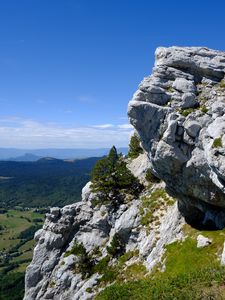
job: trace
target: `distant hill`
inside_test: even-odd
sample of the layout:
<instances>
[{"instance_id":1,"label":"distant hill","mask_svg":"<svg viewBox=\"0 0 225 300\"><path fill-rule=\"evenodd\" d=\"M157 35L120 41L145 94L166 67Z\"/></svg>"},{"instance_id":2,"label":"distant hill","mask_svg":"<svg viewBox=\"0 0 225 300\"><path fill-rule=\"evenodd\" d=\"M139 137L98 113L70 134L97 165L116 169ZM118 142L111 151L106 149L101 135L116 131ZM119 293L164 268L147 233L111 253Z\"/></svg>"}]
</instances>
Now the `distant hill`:
<instances>
[{"instance_id":1,"label":"distant hill","mask_svg":"<svg viewBox=\"0 0 225 300\"><path fill-rule=\"evenodd\" d=\"M94 157L85 159L73 160L62 160L48 157L46 158L42 158L37 161L31 162L0 161L0 207L5 208L10 208L15 206L30 207L63 206L80 200L81 190L86 183L90 178L90 173L93 167L99 158L100 157Z\"/></svg>"},{"instance_id":2,"label":"distant hill","mask_svg":"<svg viewBox=\"0 0 225 300\"><path fill-rule=\"evenodd\" d=\"M40 159L42 157L33 154L31 153L25 153L24 155L13 158L6 159L9 161L25 161L23 162L28 161L36 161Z\"/></svg>"},{"instance_id":3,"label":"distant hill","mask_svg":"<svg viewBox=\"0 0 225 300\"><path fill-rule=\"evenodd\" d=\"M86 149L79 148L75 149L53 149L55 148L47 149L27 149L5 148L0 148L0 160L26 161L35 161L39 158L44 157L54 157L60 159L73 159L93 157L100 157L108 154L109 150L109 148ZM118 152L122 152L123 154L127 154L128 150L128 148L124 147L122 148L118 148Z\"/></svg>"}]
</instances>

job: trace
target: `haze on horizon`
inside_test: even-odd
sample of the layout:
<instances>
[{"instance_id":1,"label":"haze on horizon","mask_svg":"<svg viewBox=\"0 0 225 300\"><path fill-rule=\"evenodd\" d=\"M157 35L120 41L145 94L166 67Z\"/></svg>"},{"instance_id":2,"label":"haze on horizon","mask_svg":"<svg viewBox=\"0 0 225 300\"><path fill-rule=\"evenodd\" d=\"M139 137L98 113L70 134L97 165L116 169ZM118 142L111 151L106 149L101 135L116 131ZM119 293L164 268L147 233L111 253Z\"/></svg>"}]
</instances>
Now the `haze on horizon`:
<instances>
[{"instance_id":1,"label":"haze on horizon","mask_svg":"<svg viewBox=\"0 0 225 300\"><path fill-rule=\"evenodd\" d=\"M128 122L126 112L128 103L142 78L149 75L153 66L155 49L159 46L196 46L201 45L220 50L225 50L225 40L220 37L223 26L225 2L216 0L212 6L210 1L193 1L185 2L136 0L132 1L74 0L42 0L38 1L22 0L11 0L0 2L0 74L1 79L0 98L0 147L35 149L40 148L95 148L110 147L114 144L118 147L126 147L133 129Z\"/></svg>"}]
</instances>

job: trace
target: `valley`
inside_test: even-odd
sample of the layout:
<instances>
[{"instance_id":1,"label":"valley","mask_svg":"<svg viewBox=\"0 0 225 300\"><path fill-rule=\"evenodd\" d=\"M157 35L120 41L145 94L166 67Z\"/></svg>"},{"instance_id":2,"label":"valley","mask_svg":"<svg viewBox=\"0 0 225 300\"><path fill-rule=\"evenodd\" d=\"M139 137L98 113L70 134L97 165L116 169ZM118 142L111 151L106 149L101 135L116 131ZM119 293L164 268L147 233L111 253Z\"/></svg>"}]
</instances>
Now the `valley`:
<instances>
[{"instance_id":1,"label":"valley","mask_svg":"<svg viewBox=\"0 0 225 300\"><path fill-rule=\"evenodd\" d=\"M79 201L82 187L89 181L91 170L99 158L95 157L85 159L69 160L63 160L47 157L34 162L0 161L0 208L13 208L18 206L24 208L31 208L53 206L61 206Z\"/></svg>"},{"instance_id":2,"label":"valley","mask_svg":"<svg viewBox=\"0 0 225 300\"><path fill-rule=\"evenodd\" d=\"M6 210L1 209L0 214L0 299L22 299L24 291L24 277L26 268L32 258L34 243L33 236L36 230L37 230L42 226L44 219L44 210L30 209L31 210L15 209Z\"/></svg>"},{"instance_id":3,"label":"valley","mask_svg":"<svg viewBox=\"0 0 225 300\"><path fill-rule=\"evenodd\" d=\"M24 290L24 283L25 271L32 259L35 242L33 238L35 232L42 227L45 217L45 213L49 211L49 206L57 206L61 207L66 204L74 203L80 200L81 190L90 177L91 170L99 158L97 157L73 160L64 160L47 157L32 162L6 161L0 161L0 300L19 300L23 298Z\"/></svg>"}]
</instances>

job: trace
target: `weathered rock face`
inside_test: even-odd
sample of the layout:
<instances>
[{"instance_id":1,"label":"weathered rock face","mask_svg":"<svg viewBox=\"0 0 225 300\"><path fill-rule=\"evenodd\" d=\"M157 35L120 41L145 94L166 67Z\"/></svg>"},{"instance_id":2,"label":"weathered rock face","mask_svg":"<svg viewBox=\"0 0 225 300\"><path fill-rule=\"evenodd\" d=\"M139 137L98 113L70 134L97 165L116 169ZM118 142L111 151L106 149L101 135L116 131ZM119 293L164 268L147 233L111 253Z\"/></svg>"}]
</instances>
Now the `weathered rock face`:
<instances>
[{"instance_id":1,"label":"weathered rock face","mask_svg":"<svg viewBox=\"0 0 225 300\"><path fill-rule=\"evenodd\" d=\"M127 265L138 263L143 265L148 272L161 260L165 252L165 245L166 245L176 240L183 239L183 234L182 229L184 221L177 208L177 203L172 201L170 205L166 202L163 206L161 197L159 195L159 203L162 203L152 212L151 231L149 225L141 223L141 214L148 210L148 207L142 208L142 197L149 197L154 190L158 189L163 190L165 183L158 183L150 189L146 188L138 199L134 199L115 207L111 204L94 205L94 200L99 199L99 195L92 193L90 187L90 182L83 188L82 195L82 201L62 208L52 208L46 218L43 228L36 232L35 237L37 244L34 250L33 259L26 271L25 284L25 293L24 300L42 300L46 299L63 300L78 300L93 299L95 294L104 286L100 285L99 281L103 275L96 272L84 278L75 265L79 262L79 257L71 252L75 243L82 244L88 255L96 264L109 255L107 249L116 233L124 244L125 252L135 251L137 254L132 256L130 260L124 266L119 267L126 269ZM139 179L144 180L146 169L146 163L141 164L140 161L147 162L145 154L141 156L129 163L129 168ZM110 264L116 264L117 259L115 257L110 259Z\"/></svg>"},{"instance_id":2,"label":"weathered rock face","mask_svg":"<svg viewBox=\"0 0 225 300\"><path fill-rule=\"evenodd\" d=\"M179 208L189 222L194 223L198 226L207 226L221 228L225 226L225 152L224 148L225 142L225 85L223 81L225 73L225 52L216 51L201 47L171 47L169 48L157 48L156 53L156 60L152 75L144 78L129 104L128 113L131 123L139 134L142 145L148 155L152 170L156 176L165 181L168 191L179 198Z\"/></svg>"}]
</instances>

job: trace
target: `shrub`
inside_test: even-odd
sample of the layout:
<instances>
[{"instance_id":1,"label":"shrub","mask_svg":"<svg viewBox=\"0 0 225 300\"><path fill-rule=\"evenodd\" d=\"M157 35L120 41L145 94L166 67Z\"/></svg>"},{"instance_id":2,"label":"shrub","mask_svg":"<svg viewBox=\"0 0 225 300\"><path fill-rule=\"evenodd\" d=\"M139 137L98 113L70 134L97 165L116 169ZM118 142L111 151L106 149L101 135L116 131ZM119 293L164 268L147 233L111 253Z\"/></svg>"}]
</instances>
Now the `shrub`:
<instances>
[{"instance_id":1,"label":"shrub","mask_svg":"<svg viewBox=\"0 0 225 300\"><path fill-rule=\"evenodd\" d=\"M108 247L106 248L108 253L114 257L117 257L122 255L125 251L125 246L118 234L117 233L113 236L110 246L106 246Z\"/></svg>"},{"instance_id":2,"label":"shrub","mask_svg":"<svg viewBox=\"0 0 225 300\"><path fill-rule=\"evenodd\" d=\"M108 267L108 264L110 260L110 258L111 257L107 256L103 258L94 266L94 272L97 273L103 274Z\"/></svg>"},{"instance_id":3,"label":"shrub","mask_svg":"<svg viewBox=\"0 0 225 300\"><path fill-rule=\"evenodd\" d=\"M74 271L77 273L81 273L82 275L82 279L87 278L93 274L93 271L94 263L89 256L85 248L82 243L77 243L79 242L75 241L73 248L69 251L66 252L64 256L66 257L72 254L78 256L79 258L79 262L75 264Z\"/></svg>"},{"instance_id":4,"label":"shrub","mask_svg":"<svg viewBox=\"0 0 225 300\"><path fill-rule=\"evenodd\" d=\"M64 256L68 256L72 254L77 256L86 255L86 250L82 243L79 243L76 241L75 240L73 248L69 251L66 252Z\"/></svg>"},{"instance_id":5,"label":"shrub","mask_svg":"<svg viewBox=\"0 0 225 300\"><path fill-rule=\"evenodd\" d=\"M220 88L225 88L225 83L224 79L220 81L222 82L219 83Z\"/></svg>"},{"instance_id":6,"label":"shrub","mask_svg":"<svg viewBox=\"0 0 225 300\"><path fill-rule=\"evenodd\" d=\"M133 159L138 157L139 155L143 153L143 150L140 145L140 141L137 135L135 133L131 138L130 140L129 147L128 157Z\"/></svg>"},{"instance_id":7,"label":"shrub","mask_svg":"<svg viewBox=\"0 0 225 300\"><path fill-rule=\"evenodd\" d=\"M100 277L100 282L104 283L113 282L116 278L118 275L118 271L119 273L117 266L115 266L109 265L110 260L110 256L107 256L103 258L94 266L94 273L98 273L102 275L101 279Z\"/></svg>"},{"instance_id":8,"label":"shrub","mask_svg":"<svg viewBox=\"0 0 225 300\"><path fill-rule=\"evenodd\" d=\"M222 141L221 137L217 138L214 139L212 147L215 148L223 147L222 146Z\"/></svg>"},{"instance_id":9,"label":"shrub","mask_svg":"<svg viewBox=\"0 0 225 300\"><path fill-rule=\"evenodd\" d=\"M160 181L160 179L153 174L149 168L146 173L145 179L149 182L152 183L159 183Z\"/></svg>"},{"instance_id":10,"label":"shrub","mask_svg":"<svg viewBox=\"0 0 225 300\"><path fill-rule=\"evenodd\" d=\"M187 109L182 109L179 111L181 115L185 116L186 117L187 116L194 111L194 108L189 108Z\"/></svg>"},{"instance_id":11,"label":"shrub","mask_svg":"<svg viewBox=\"0 0 225 300\"><path fill-rule=\"evenodd\" d=\"M204 105L203 104L200 108L200 109L203 113L207 113L208 112L208 108Z\"/></svg>"}]
</instances>

